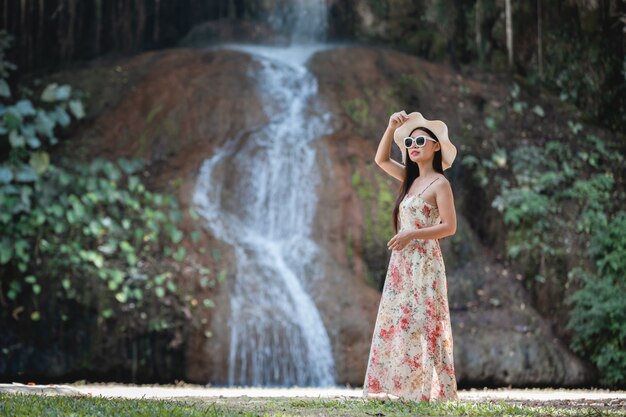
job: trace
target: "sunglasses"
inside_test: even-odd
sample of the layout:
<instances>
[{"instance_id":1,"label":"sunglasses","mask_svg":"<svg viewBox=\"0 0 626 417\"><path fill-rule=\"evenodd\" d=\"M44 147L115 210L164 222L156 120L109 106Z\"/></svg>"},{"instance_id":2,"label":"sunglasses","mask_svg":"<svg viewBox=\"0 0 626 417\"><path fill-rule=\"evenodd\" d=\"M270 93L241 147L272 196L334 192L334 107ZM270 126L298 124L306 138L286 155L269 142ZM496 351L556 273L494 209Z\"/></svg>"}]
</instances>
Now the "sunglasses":
<instances>
[{"instance_id":1,"label":"sunglasses","mask_svg":"<svg viewBox=\"0 0 626 417\"><path fill-rule=\"evenodd\" d=\"M410 148L414 142L417 147L424 147L426 143L427 139L434 142L438 142L436 140L429 137L422 135L420 135L416 137L415 138L410 136L405 138L404 139L404 144L406 148Z\"/></svg>"}]
</instances>

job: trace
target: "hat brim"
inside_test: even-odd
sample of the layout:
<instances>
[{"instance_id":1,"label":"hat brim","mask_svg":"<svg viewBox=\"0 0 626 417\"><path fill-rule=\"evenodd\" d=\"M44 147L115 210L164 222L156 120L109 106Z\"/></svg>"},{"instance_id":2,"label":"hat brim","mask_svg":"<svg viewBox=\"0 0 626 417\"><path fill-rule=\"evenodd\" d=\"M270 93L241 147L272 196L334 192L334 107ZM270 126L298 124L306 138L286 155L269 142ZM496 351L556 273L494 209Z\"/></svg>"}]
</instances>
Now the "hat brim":
<instances>
[{"instance_id":1,"label":"hat brim","mask_svg":"<svg viewBox=\"0 0 626 417\"><path fill-rule=\"evenodd\" d=\"M457 154L457 149L451 142L448 136L448 130L447 126L443 121L437 120L428 120L419 112L413 112L408 115L408 119L394 131L394 141L401 151L402 157L402 163L406 166L406 149L403 143L403 139L411 134L417 127L426 127L434 133L440 144L442 156L442 166L443 170L450 168Z\"/></svg>"}]
</instances>

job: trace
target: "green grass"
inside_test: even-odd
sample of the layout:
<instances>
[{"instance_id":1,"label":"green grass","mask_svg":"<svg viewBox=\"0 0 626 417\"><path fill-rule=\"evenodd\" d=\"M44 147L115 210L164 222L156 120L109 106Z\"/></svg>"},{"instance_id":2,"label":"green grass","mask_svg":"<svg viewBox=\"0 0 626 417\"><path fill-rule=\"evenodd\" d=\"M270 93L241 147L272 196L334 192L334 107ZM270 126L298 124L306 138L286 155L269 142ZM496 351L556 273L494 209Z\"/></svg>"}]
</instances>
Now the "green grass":
<instances>
[{"instance_id":1,"label":"green grass","mask_svg":"<svg viewBox=\"0 0 626 417\"><path fill-rule=\"evenodd\" d=\"M194 397L162 400L142 399L115 399L100 397L75 397L15 394L0 394L0 417L23 417L30 416L45 417L68 416L76 417L91 416L157 417L200 416L206 417L219 416L322 416L345 417L360 416L364 417L421 416L462 416L466 417L499 416L555 416L619 416L619 410L604 410L576 407L567 408L543 407L527 407L508 404L503 401L478 403L464 402L431 403L352 399L270 398L236 397L232 398L204 398Z\"/></svg>"}]
</instances>

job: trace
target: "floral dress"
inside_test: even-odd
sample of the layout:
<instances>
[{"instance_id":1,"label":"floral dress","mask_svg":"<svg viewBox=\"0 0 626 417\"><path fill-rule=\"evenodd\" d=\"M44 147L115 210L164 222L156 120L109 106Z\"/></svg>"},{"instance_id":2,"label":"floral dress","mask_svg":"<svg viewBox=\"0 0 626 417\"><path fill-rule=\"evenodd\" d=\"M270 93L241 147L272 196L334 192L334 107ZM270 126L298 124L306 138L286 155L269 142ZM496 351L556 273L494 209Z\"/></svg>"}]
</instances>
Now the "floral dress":
<instances>
[{"instance_id":1,"label":"floral dress","mask_svg":"<svg viewBox=\"0 0 626 417\"><path fill-rule=\"evenodd\" d=\"M363 391L364 399L371 393L385 393L397 396L404 400L421 401L445 401L458 399L453 357L453 344L447 295L447 283L444 263L438 240L434 239L413 239L403 250L393 250L391 256L379 307L369 356ZM422 198L420 195L406 195L399 207L400 231L431 226L440 223L438 209Z\"/></svg>"}]
</instances>

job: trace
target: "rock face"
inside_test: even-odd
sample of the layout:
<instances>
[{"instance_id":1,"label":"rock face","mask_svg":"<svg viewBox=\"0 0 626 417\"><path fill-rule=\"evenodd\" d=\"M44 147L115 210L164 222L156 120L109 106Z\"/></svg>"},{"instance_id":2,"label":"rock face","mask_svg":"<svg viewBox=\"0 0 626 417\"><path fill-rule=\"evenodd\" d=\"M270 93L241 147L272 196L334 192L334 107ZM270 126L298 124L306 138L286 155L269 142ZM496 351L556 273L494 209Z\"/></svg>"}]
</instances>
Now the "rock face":
<instances>
[{"instance_id":1,"label":"rock face","mask_svg":"<svg viewBox=\"0 0 626 417\"><path fill-rule=\"evenodd\" d=\"M501 385L554 384L569 386L587 383L595 375L560 342L532 306L514 271L508 271L476 230L476 225L495 228L491 211L479 212L485 219L476 220L476 202L481 192L466 179L470 176L459 160L465 152L477 150L484 144L479 133L461 136L462 126L473 123L478 133L482 127L480 115L483 104L507 93L503 86L482 76L466 80L443 65L432 64L407 55L381 49L339 48L316 53L308 66L317 77L321 95L334 117L333 133L315 142L322 180L318 190L319 200L313 236L323 249L323 276L310 290L331 339L339 384L362 385L382 286L390 253L385 244L391 237L391 212L400 184L375 165L373 159L390 112L401 109L422 111L426 117L446 120L459 153L457 162L446 173L453 186L457 203L458 233L441 241L448 275L456 370L460 386L483 384ZM75 142L63 152L90 157L142 156L148 159L154 188L176 191L185 209L191 204L193 189L202 161L212 154L214 148L235 137L245 128L266 123L269 115L263 113L255 81L249 77L248 68L257 64L242 52L182 48L143 54L130 60L99 68L117 81L92 102L90 123L82 127ZM218 263L229 271L227 280L212 295L217 307L207 314L207 327L195 330L187 342L186 376L190 382L209 383L214 375L224 374L228 359L228 295L233 280L232 251L209 234L201 223L187 219L186 228L205 231L197 246L185 242L194 257L215 263L203 250L217 247L224 253ZM74 86L89 90L88 68L72 75ZM224 187L228 191L228 174L224 173ZM192 271L180 280L195 279ZM399 151L394 148L391 156L399 160ZM461 93L460 84L471 93Z\"/></svg>"},{"instance_id":2,"label":"rock face","mask_svg":"<svg viewBox=\"0 0 626 417\"><path fill-rule=\"evenodd\" d=\"M574 385L588 383L594 374L556 338L550 328L532 307L531 302L519 282L520 276L506 269L480 241L464 216L475 216L468 203L475 189L466 189L462 180L471 176L459 161L466 151L476 151L483 143L459 134L464 119L478 116L478 110L473 103L496 99L498 91L476 80L465 80L445 67L402 54L376 49L342 48L318 54L310 64L320 83L321 92L336 114L343 115L336 134L324 140L327 146L331 169L324 171L327 177L318 216L321 236L340 264L348 266L361 281L367 282L369 274L378 273L374 280L383 279L388 258L386 243L392 236L391 230L378 231L369 225L380 225L390 222L391 207L382 196L389 188L396 197L400 184L375 165L373 161L377 145L391 112L406 108L407 112L419 110L428 118L446 120L451 133L451 139L459 149L457 162L446 174L453 184L457 208L458 226L456 235L441 241L448 274L449 293L455 352L456 375L460 383L503 385L551 384ZM468 101L458 93L458 84L468 85L475 97ZM400 161L399 150L392 144L392 157ZM371 240L366 237L369 227L373 230ZM338 195L342 208L336 208ZM378 254L379 258L371 258L372 254Z\"/></svg>"}]
</instances>

